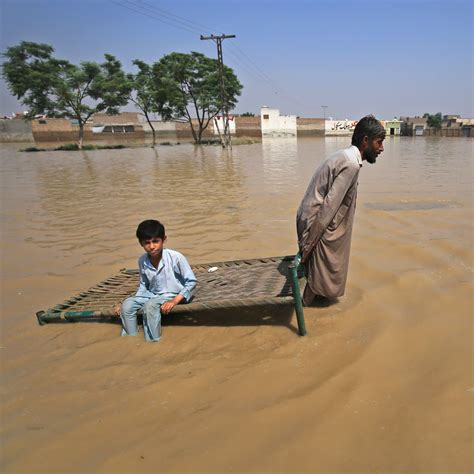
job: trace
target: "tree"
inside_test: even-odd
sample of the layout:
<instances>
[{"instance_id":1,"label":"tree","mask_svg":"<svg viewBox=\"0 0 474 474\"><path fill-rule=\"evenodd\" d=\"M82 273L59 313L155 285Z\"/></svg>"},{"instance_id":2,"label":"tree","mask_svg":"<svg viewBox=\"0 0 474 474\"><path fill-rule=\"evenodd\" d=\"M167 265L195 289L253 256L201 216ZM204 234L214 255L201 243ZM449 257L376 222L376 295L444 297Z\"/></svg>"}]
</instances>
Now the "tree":
<instances>
[{"instance_id":1,"label":"tree","mask_svg":"<svg viewBox=\"0 0 474 474\"><path fill-rule=\"evenodd\" d=\"M29 42L21 42L18 46L9 47L3 55L7 59L2 66L2 75L11 91L25 106L29 108L28 115L31 120L36 114L46 114L53 117L64 117L76 119L79 125L79 138L78 143L80 150L83 144L84 130L84 125L93 114L104 111L109 114L118 113L120 106L127 105L129 94L129 84L118 60L113 55L105 54L105 62L101 64L94 62L81 62L79 66L72 64L65 60L59 60L52 57L54 50L50 45Z\"/></svg>"},{"instance_id":2,"label":"tree","mask_svg":"<svg viewBox=\"0 0 474 474\"><path fill-rule=\"evenodd\" d=\"M442 125L442 116L441 112L439 112L433 115L426 113L423 116L423 118L426 118L428 127L432 127L438 129L440 129Z\"/></svg>"},{"instance_id":3,"label":"tree","mask_svg":"<svg viewBox=\"0 0 474 474\"><path fill-rule=\"evenodd\" d=\"M133 61L133 64L138 68L138 72L135 74L128 74L127 77L130 82L131 93L129 99L144 115L152 131L152 148L154 148L156 143L156 133L150 118L150 113L158 112L158 107L156 103L154 77L151 66L138 59Z\"/></svg>"},{"instance_id":4,"label":"tree","mask_svg":"<svg viewBox=\"0 0 474 474\"><path fill-rule=\"evenodd\" d=\"M245 112L240 115L243 117L255 117L255 114L251 112Z\"/></svg>"},{"instance_id":5,"label":"tree","mask_svg":"<svg viewBox=\"0 0 474 474\"><path fill-rule=\"evenodd\" d=\"M19 99L22 99L22 103L29 108L29 116L31 117L37 114L43 114L54 115L55 111L55 103L47 92L50 86L55 80L60 68L63 63L52 58L53 49L50 45L23 41L17 46L7 48L6 52L2 56L7 59L2 65L2 76L6 83L11 93Z\"/></svg>"},{"instance_id":6,"label":"tree","mask_svg":"<svg viewBox=\"0 0 474 474\"><path fill-rule=\"evenodd\" d=\"M165 56L153 65L154 80L156 89L155 98L159 112L164 120L186 120L190 125L195 143L200 144L202 139L202 135L211 121L222 109L221 87L218 61L207 57L200 53L192 52L190 54L174 53ZM224 100L228 110L232 109L236 104L242 89L241 84L231 68L224 66ZM192 120L194 116L197 120L198 124L197 130Z\"/></svg>"}]
</instances>

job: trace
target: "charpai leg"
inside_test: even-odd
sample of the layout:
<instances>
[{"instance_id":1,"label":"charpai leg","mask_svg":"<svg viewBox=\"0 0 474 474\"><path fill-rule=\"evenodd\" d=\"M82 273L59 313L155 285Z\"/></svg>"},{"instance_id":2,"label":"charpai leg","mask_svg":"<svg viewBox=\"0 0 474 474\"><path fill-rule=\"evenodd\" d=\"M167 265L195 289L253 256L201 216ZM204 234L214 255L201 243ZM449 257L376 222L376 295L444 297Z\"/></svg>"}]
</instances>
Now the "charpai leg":
<instances>
[{"instance_id":1,"label":"charpai leg","mask_svg":"<svg viewBox=\"0 0 474 474\"><path fill-rule=\"evenodd\" d=\"M300 264L301 256L297 253L293 262L289 267L293 293L293 297L295 302L295 309L296 313L299 332L299 336L303 336L307 334L305 323L303 306L302 301L300 288L298 280L298 268Z\"/></svg>"}]
</instances>

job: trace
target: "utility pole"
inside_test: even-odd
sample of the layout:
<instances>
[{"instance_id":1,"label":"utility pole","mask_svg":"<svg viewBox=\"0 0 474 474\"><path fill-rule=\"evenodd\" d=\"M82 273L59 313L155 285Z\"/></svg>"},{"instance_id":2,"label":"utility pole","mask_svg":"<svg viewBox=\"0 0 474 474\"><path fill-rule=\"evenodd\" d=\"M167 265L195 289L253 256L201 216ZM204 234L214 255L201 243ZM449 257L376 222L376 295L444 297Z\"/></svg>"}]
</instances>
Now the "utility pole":
<instances>
[{"instance_id":1,"label":"utility pole","mask_svg":"<svg viewBox=\"0 0 474 474\"><path fill-rule=\"evenodd\" d=\"M326 120L326 109L329 107L326 105L321 105L322 109L323 107L324 120Z\"/></svg>"},{"instance_id":2,"label":"utility pole","mask_svg":"<svg viewBox=\"0 0 474 474\"><path fill-rule=\"evenodd\" d=\"M222 136L218 128L218 130L221 140L222 147L225 148L228 144L232 149L231 139L231 135L229 125L228 109L227 102L225 98L224 77L224 69L222 49L222 40L229 38L235 38L235 35L226 35L225 34L218 36L214 35L206 36L201 35L200 38L202 40L212 40L216 42L220 77L221 101L221 111L223 119L224 126L224 130Z\"/></svg>"}]
</instances>

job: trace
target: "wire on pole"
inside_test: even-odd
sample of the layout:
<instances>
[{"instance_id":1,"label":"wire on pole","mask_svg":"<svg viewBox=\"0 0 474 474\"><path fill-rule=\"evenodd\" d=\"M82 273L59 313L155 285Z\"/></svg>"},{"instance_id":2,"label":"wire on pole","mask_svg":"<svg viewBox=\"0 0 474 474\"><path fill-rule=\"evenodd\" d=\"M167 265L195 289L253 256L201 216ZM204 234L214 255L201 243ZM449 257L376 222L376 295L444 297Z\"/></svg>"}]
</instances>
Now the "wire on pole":
<instances>
[{"instance_id":1,"label":"wire on pole","mask_svg":"<svg viewBox=\"0 0 474 474\"><path fill-rule=\"evenodd\" d=\"M232 149L231 136L229 122L228 107L225 95L224 68L222 49L222 40L230 38L235 38L235 35L212 35L206 36L200 35L200 40L212 40L216 42L217 48L218 63L219 67L221 100L221 110L224 126L224 130L222 135L219 133L221 140L222 147L230 146Z\"/></svg>"}]
</instances>

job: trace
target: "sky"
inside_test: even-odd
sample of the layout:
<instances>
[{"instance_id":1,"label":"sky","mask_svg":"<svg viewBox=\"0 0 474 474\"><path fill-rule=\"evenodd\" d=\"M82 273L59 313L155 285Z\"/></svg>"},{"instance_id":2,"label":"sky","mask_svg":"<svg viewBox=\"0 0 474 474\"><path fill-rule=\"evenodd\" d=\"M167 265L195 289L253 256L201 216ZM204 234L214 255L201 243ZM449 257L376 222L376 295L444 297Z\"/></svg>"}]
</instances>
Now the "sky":
<instances>
[{"instance_id":1,"label":"sky","mask_svg":"<svg viewBox=\"0 0 474 474\"><path fill-rule=\"evenodd\" d=\"M105 52L117 56L126 71L134 71L132 61L137 58L152 64L168 53L197 51L211 57L218 57L214 41L201 41L200 35L218 34L237 35L223 41L223 62L232 68L244 87L234 113L252 112L258 114L262 105L280 109L280 113L308 117L358 118L371 112L381 119L430 113L458 114L464 117L474 117L473 90L473 0L81 0L0 0L0 52L23 41L46 43L54 47L56 57L75 63L82 61L103 61ZM0 81L0 116L25 109L8 91L6 84ZM131 104L123 110L134 110Z\"/></svg>"}]
</instances>

